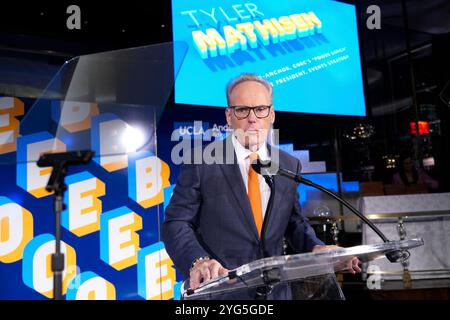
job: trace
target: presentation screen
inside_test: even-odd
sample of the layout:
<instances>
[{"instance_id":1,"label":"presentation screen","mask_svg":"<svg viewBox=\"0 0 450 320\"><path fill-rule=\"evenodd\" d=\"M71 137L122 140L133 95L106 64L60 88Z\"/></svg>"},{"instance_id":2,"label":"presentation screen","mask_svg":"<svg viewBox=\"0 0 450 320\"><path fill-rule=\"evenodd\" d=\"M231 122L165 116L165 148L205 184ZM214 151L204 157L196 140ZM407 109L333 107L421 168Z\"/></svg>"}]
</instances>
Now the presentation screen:
<instances>
[{"instance_id":1,"label":"presentation screen","mask_svg":"<svg viewBox=\"0 0 450 320\"><path fill-rule=\"evenodd\" d=\"M233 78L242 73L255 73L268 80L274 86L274 107L278 111L355 116L366 116L355 6L336 1L324 0L257 0L243 1L213 0L172 0L173 40L187 43L189 48L178 74L175 86L175 103L180 104L219 107L227 107L225 91L227 83Z\"/></svg>"}]
</instances>

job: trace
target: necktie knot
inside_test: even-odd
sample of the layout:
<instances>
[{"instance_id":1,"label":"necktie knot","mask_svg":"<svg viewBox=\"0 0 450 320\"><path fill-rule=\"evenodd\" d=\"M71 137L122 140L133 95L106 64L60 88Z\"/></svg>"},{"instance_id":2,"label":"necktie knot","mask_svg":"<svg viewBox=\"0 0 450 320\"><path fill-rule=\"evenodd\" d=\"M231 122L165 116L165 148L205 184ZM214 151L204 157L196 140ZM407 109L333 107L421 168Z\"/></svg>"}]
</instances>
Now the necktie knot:
<instances>
[{"instance_id":1,"label":"necktie knot","mask_svg":"<svg viewBox=\"0 0 450 320\"><path fill-rule=\"evenodd\" d=\"M257 153L252 153L249 155L250 163L251 164L256 161L259 157Z\"/></svg>"}]
</instances>

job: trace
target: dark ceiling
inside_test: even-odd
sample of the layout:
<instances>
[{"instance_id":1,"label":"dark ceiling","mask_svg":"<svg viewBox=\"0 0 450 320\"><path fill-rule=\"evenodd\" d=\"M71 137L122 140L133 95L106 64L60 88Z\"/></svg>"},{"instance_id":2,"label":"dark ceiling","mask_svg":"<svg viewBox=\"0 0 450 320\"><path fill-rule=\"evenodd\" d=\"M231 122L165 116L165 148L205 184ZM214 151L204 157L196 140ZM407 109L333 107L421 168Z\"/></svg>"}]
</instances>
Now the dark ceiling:
<instances>
[{"instance_id":1,"label":"dark ceiling","mask_svg":"<svg viewBox=\"0 0 450 320\"><path fill-rule=\"evenodd\" d=\"M171 41L171 9L169 0L156 2L129 0L125 2L103 1L72 1L62 0L58 1L40 0L25 4L18 1L6 1L2 2L1 37L1 48L19 49L36 51L43 50L50 50L56 53L75 55L91 52ZM413 46L417 44L416 40L421 43L427 40L433 35L450 33L450 0L405 0L408 16L409 29L413 35ZM369 16L365 11L369 5L378 5L381 9L381 21L382 29L391 30L403 29L405 22L403 17L402 0L365 0L358 1L360 18L365 20ZM68 30L66 26L66 20L69 15L66 11L68 6L76 3L81 8L82 30ZM387 48L396 54L397 44L396 32L390 32L385 34L388 43Z\"/></svg>"},{"instance_id":2,"label":"dark ceiling","mask_svg":"<svg viewBox=\"0 0 450 320\"><path fill-rule=\"evenodd\" d=\"M0 22L0 78L17 76L17 67L15 75L7 72L12 68L14 61L17 66L21 66L30 60L44 63L45 67L27 65L28 70L39 69L40 79L35 79L35 83L46 83L63 62L74 56L91 53L171 41L172 34L171 25L171 8L169 0L157 2L130 0L125 2L61 0L57 1L39 0L27 4L17 1L7 1L2 4L2 18ZM433 43L436 38L448 37L450 33L450 0L405 0L408 19L404 18L401 0L358 0L358 14L360 21L361 44L367 69L368 85L375 83L381 78L378 63L398 59L405 56L407 50L406 39L409 39L412 50L420 51ZM67 7L76 3L81 9L82 30L70 30L66 27ZM378 5L381 10L381 30L367 30L365 21L370 16L365 11L369 5ZM407 22L409 29L404 28Z\"/></svg>"}]
</instances>

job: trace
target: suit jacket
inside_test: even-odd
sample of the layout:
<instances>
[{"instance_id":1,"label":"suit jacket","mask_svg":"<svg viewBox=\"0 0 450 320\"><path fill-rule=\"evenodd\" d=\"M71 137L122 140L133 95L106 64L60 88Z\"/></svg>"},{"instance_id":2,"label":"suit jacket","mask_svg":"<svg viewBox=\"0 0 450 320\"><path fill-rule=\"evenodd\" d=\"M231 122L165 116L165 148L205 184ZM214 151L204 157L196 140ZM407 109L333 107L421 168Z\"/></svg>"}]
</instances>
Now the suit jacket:
<instances>
[{"instance_id":1,"label":"suit jacket","mask_svg":"<svg viewBox=\"0 0 450 320\"><path fill-rule=\"evenodd\" d=\"M217 146L223 150L232 150L234 160L233 164L224 164L227 157L226 153L212 152L216 159L222 159L222 164L184 164L182 168L170 202L165 211L165 220L162 227L162 236L166 250L177 268L187 279L193 261L199 257L208 256L218 261L226 268L231 270L249 262L269 256L278 256L283 254L283 238L285 237L293 249L299 253L311 251L314 246L324 244L316 236L307 219L301 212L296 182L281 176L274 176L274 191L272 212L265 215L263 234L265 241L265 249L258 234L244 182L234 152L230 138L209 145L209 150L215 151ZM279 154L279 166L300 174L301 168L300 161L280 149ZM227 294L219 298L230 299L254 299L257 292L253 289L243 292ZM275 288L270 298L281 299L290 299L290 294L285 287ZM273 147L269 147L269 152L273 154Z\"/></svg>"}]
</instances>

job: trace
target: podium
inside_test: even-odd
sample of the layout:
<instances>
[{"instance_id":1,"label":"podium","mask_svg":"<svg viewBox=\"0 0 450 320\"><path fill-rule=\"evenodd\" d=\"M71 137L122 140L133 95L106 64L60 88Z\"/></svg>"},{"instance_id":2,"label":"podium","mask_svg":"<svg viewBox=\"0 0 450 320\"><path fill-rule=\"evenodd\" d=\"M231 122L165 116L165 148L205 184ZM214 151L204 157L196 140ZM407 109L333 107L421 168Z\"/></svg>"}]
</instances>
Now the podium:
<instances>
[{"instance_id":1,"label":"podium","mask_svg":"<svg viewBox=\"0 0 450 320\"><path fill-rule=\"evenodd\" d=\"M183 293L183 300L214 299L220 295L256 287L260 287L270 289L281 284L297 282L302 290L301 298L306 300L311 299L322 299L341 300L346 299L335 279L334 273L345 269L347 261L355 257L359 258L362 263L382 258L387 254L398 251L405 251L425 244L420 238L369 245L363 245L326 251L271 257L257 260L241 266L224 275L208 281L195 290L188 290Z\"/></svg>"}]
</instances>

